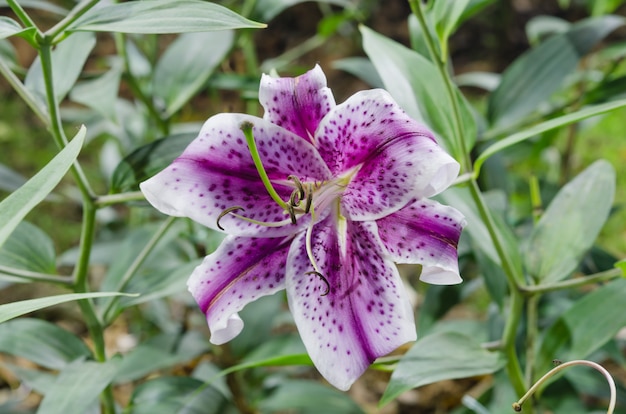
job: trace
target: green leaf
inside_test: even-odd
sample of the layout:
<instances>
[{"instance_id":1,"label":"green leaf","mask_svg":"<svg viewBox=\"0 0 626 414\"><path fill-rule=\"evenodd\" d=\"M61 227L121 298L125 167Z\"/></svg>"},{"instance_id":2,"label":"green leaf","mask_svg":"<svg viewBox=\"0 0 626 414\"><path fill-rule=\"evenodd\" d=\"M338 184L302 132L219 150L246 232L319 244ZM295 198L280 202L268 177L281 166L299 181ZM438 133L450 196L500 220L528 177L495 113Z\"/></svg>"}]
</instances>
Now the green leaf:
<instances>
[{"instance_id":1,"label":"green leaf","mask_svg":"<svg viewBox=\"0 0 626 414\"><path fill-rule=\"evenodd\" d=\"M381 406L388 403L407 390L440 381L450 379L464 378L492 373L498 370L504 365L505 361L501 354L487 351L471 338L451 331L427 336L417 341L407 353L400 360L380 401Z\"/></svg>"},{"instance_id":2,"label":"green leaf","mask_svg":"<svg viewBox=\"0 0 626 414\"><path fill-rule=\"evenodd\" d=\"M215 388L196 379L185 377L160 377L146 382L140 385L135 389L131 399L129 414L165 414L178 413L201 414L233 414L237 412L228 400Z\"/></svg>"},{"instance_id":3,"label":"green leaf","mask_svg":"<svg viewBox=\"0 0 626 414\"><path fill-rule=\"evenodd\" d=\"M46 372L39 369L26 368L22 366L11 364L4 362L0 362L0 366L4 367L10 371L22 381L26 386L42 395L52 386L56 379L56 373ZM0 403L0 412L5 413L2 406ZM16 414L24 414L20 411L13 413Z\"/></svg>"},{"instance_id":4,"label":"green leaf","mask_svg":"<svg viewBox=\"0 0 626 414\"><path fill-rule=\"evenodd\" d=\"M29 222L22 221L7 240L0 250L0 264L5 266L38 272L54 274L56 271L56 257L53 243L49 236L40 229Z\"/></svg>"},{"instance_id":5,"label":"green leaf","mask_svg":"<svg viewBox=\"0 0 626 414\"><path fill-rule=\"evenodd\" d=\"M120 307L123 308L170 296L187 290L187 280L193 271L202 262L202 258L174 268L167 269L160 271L152 271L140 277L133 278L124 290L128 292L142 292L140 296L124 298L120 301Z\"/></svg>"},{"instance_id":6,"label":"green leaf","mask_svg":"<svg viewBox=\"0 0 626 414\"><path fill-rule=\"evenodd\" d=\"M535 371L538 375L542 375L552 368L552 360L557 358L563 361L587 358L592 353L601 347L616 335L626 324L626 312L624 312L624 299L626 295L626 280L618 279L599 288L579 299L566 311L561 315L557 321L546 330L541 343Z\"/></svg>"},{"instance_id":7,"label":"green leaf","mask_svg":"<svg viewBox=\"0 0 626 414\"><path fill-rule=\"evenodd\" d=\"M6 16L0 16L0 39L3 39L12 36L25 30L19 23L12 19Z\"/></svg>"},{"instance_id":8,"label":"green leaf","mask_svg":"<svg viewBox=\"0 0 626 414\"><path fill-rule=\"evenodd\" d=\"M196 0L178 0L174 2L170 0L154 0L150 1L143 1L120 3L92 9L70 26L68 31L97 31L131 33L172 33L199 32L245 28L265 28L265 24L254 22L245 18L218 4Z\"/></svg>"},{"instance_id":9,"label":"green leaf","mask_svg":"<svg viewBox=\"0 0 626 414\"><path fill-rule=\"evenodd\" d=\"M533 126L527 129L513 134L496 142L483 151L476 160L474 166L475 175L478 176L482 166L487 159L498 152L543 133L557 128L571 124L590 117L598 115L626 106L626 99L622 99L606 103L587 107L578 111L543 122Z\"/></svg>"},{"instance_id":10,"label":"green leaf","mask_svg":"<svg viewBox=\"0 0 626 414\"><path fill-rule=\"evenodd\" d=\"M87 357L91 355L89 348L75 335L49 322L40 319L20 318L0 324L0 351L8 354L25 358L37 364L46 368L58 370L63 368L70 362L82 357Z\"/></svg>"},{"instance_id":11,"label":"green leaf","mask_svg":"<svg viewBox=\"0 0 626 414\"><path fill-rule=\"evenodd\" d=\"M488 118L494 126L501 127L513 125L521 119L536 110L539 104L545 101L562 86L568 75L575 71L580 59L586 54L601 40L612 31L624 24L624 18L616 16L605 16L598 18L589 18L573 25L569 31L553 36L542 44L519 57L503 74L501 83L495 91L490 95L488 105Z\"/></svg>"},{"instance_id":12,"label":"green leaf","mask_svg":"<svg viewBox=\"0 0 626 414\"><path fill-rule=\"evenodd\" d=\"M320 413L331 414L359 414L364 412L348 395L340 392L326 385L310 380L289 380L279 385L275 391L267 397L263 398L259 405L261 412L269 413L288 412L296 412L299 414L316 414Z\"/></svg>"},{"instance_id":13,"label":"green leaf","mask_svg":"<svg viewBox=\"0 0 626 414\"><path fill-rule=\"evenodd\" d=\"M552 283L568 277L578 266L583 256L592 246L596 238L607 219L614 199L616 177L614 168L606 161L600 160L590 166L562 188L552 201L533 230L528 240L525 258L525 263L528 273L541 283Z\"/></svg>"},{"instance_id":14,"label":"green leaf","mask_svg":"<svg viewBox=\"0 0 626 414\"><path fill-rule=\"evenodd\" d=\"M116 120L116 104L118 96L119 87L123 69L121 61L113 61L112 67L104 74L94 79L77 83L72 89L70 93L70 99L75 102L80 103L94 110L110 120Z\"/></svg>"},{"instance_id":15,"label":"green leaf","mask_svg":"<svg viewBox=\"0 0 626 414\"><path fill-rule=\"evenodd\" d=\"M119 359L115 358L103 363L92 361L77 360L66 367L60 372L55 382L47 391L36 414L52 414L85 413L97 400L99 395L112 380L118 369Z\"/></svg>"},{"instance_id":16,"label":"green leaf","mask_svg":"<svg viewBox=\"0 0 626 414\"><path fill-rule=\"evenodd\" d=\"M434 24L435 30L439 39L441 50L444 51L447 49L447 45L448 39L460 22L464 12L471 0L440 0L434 2L431 16L434 20Z\"/></svg>"},{"instance_id":17,"label":"green leaf","mask_svg":"<svg viewBox=\"0 0 626 414\"><path fill-rule=\"evenodd\" d=\"M255 3L253 15L258 16L262 20L268 22L271 20L283 11L292 6L309 1L307 0L257 0ZM348 0L319 0L318 3L325 3L334 4L345 7L349 6L352 3Z\"/></svg>"},{"instance_id":18,"label":"green leaf","mask_svg":"<svg viewBox=\"0 0 626 414\"><path fill-rule=\"evenodd\" d=\"M42 0L20 0L19 3L22 7L36 9L56 14L60 16L65 16L68 14L69 10L54 4L48 1ZM0 1L0 6L8 6L6 0Z\"/></svg>"},{"instance_id":19,"label":"green leaf","mask_svg":"<svg viewBox=\"0 0 626 414\"><path fill-rule=\"evenodd\" d=\"M234 39L234 31L228 30L214 32L186 33L179 36L167 49L157 63L154 71L153 82L154 95L158 104L166 108L165 116L170 117L174 114L196 94L206 83L216 66L222 61L233 45Z\"/></svg>"},{"instance_id":20,"label":"green leaf","mask_svg":"<svg viewBox=\"0 0 626 414\"><path fill-rule=\"evenodd\" d=\"M113 292L96 292L94 293L84 293L66 294L58 295L35 299L26 300L0 305L0 323L4 322L22 315L48 307L71 301L101 297L116 296L133 296L128 294Z\"/></svg>"},{"instance_id":21,"label":"green leaf","mask_svg":"<svg viewBox=\"0 0 626 414\"><path fill-rule=\"evenodd\" d=\"M453 119L453 113L450 102L446 99L447 94L444 82L435 66L428 60L419 54L373 31L365 26L361 26L364 49L377 70L384 83L385 87L403 109L414 119L421 120L432 128L439 137L444 145L456 159L460 159L463 155L454 138ZM476 126L468 104L456 87L455 94L460 108L461 126L468 149L472 147L476 136Z\"/></svg>"},{"instance_id":22,"label":"green leaf","mask_svg":"<svg viewBox=\"0 0 626 414\"><path fill-rule=\"evenodd\" d=\"M196 136L196 134L184 133L186 134L178 134L157 140L138 148L122 160L113 173L111 185L111 191L115 193L125 191L138 189L138 184L143 181L149 178L169 165L174 159L180 155L183 151Z\"/></svg>"},{"instance_id":23,"label":"green leaf","mask_svg":"<svg viewBox=\"0 0 626 414\"><path fill-rule=\"evenodd\" d=\"M375 88L383 88L383 82L374 66L369 59L362 57L352 57L350 58L344 58L333 61L332 65L334 69L342 70L351 74L362 80L372 87Z\"/></svg>"},{"instance_id":24,"label":"green leaf","mask_svg":"<svg viewBox=\"0 0 626 414\"><path fill-rule=\"evenodd\" d=\"M96 43L96 39L94 33L78 33L70 36L57 46L51 53L52 59L52 70L54 90L57 101L62 101L76 82L82 71L83 67ZM46 102L46 91L40 58L38 56L29 69L25 81L25 86L42 102Z\"/></svg>"},{"instance_id":25,"label":"green leaf","mask_svg":"<svg viewBox=\"0 0 626 414\"><path fill-rule=\"evenodd\" d=\"M26 214L48 195L60 181L68 170L76 158L82 146L86 132L83 126L74 138L74 139L38 173L25 184L6 198L0 202L0 245L1 247L9 236L22 220Z\"/></svg>"},{"instance_id":26,"label":"green leaf","mask_svg":"<svg viewBox=\"0 0 626 414\"><path fill-rule=\"evenodd\" d=\"M115 383L124 383L137 380L150 374L162 369L169 368L173 366L190 360L207 351L208 345L205 338L197 332L190 331L183 336L168 334L162 334L145 341L125 355L120 363L114 379Z\"/></svg>"},{"instance_id":27,"label":"green leaf","mask_svg":"<svg viewBox=\"0 0 626 414\"><path fill-rule=\"evenodd\" d=\"M622 259L624 260L621 260L615 264L615 267L619 268L622 272L622 274L625 278L626 276L626 259Z\"/></svg>"}]
</instances>

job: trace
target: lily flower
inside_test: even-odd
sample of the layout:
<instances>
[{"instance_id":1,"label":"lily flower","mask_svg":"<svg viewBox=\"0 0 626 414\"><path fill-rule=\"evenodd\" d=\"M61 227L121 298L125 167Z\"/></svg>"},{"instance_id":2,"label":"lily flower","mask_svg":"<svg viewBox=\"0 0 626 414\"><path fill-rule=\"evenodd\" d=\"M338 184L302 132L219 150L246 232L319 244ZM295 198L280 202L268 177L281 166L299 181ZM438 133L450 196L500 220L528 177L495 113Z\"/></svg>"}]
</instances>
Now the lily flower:
<instances>
[{"instance_id":1,"label":"lily flower","mask_svg":"<svg viewBox=\"0 0 626 414\"><path fill-rule=\"evenodd\" d=\"M407 116L384 89L360 91L337 106L322 71L318 66L301 76L293 78L262 77L259 98L265 110L263 118L240 114L219 114L206 121L199 135L171 165L140 185L149 203L165 214L190 218L208 227L227 234L221 245L196 268L187 285L207 319L213 344L225 344L240 333L244 325L237 313L248 303L286 288L287 300L304 345L317 369L333 386L346 391L376 358L387 354L403 344L416 339L415 317L395 263L421 264L421 280L437 284L461 283L456 248L465 220L459 211L428 199L447 188L459 173L459 164L438 145L432 133L423 125Z\"/></svg>"}]
</instances>

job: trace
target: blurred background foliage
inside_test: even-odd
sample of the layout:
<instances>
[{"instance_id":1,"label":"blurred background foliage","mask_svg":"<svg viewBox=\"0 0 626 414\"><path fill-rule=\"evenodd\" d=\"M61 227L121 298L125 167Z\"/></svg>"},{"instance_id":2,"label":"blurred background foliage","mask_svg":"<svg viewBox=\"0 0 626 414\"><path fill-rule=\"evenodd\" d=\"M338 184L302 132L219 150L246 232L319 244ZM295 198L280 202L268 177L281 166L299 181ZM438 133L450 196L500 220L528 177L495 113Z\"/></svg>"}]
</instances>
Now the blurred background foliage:
<instances>
[{"instance_id":1,"label":"blurred background foliage","mask_svg":"<svg viewBox=\"0 0 626 414\"><path fill-rule=\"evenodd\" d=\"M157 413L202 407L203 412L381 412L385 413L502 412L516 398L501 373L457 380L449 379L404 393L381 409L377 405L390 379L384 363L358 381L347 397L322 385L306 359L281 295L261 299L242 312L247 328L231 344L217 348L207 343L205 321L185 292L185 279L202 256L216 248L221 237L189 221L150 223L158 215L137 201L100 208L90 276L98 289L149 292L138 298L101 299L102 316L111 324L105 335L109 352L125 355L109 378L115 385L116 400L133 413ZM137 183L164 167L193 138L203 120L219 112L262 113L257 100L259 74L273 71L293 77L320 63L338 102L363 88L390 86L371 50L366 52L364 37L376 38L369 30L424 53L423 41L407 1L343 0L316 2L289 0L229 1L221 4L253 20L268 23L267 29L183 34L88 34L62 44L86 62L75 86L69 85L61 110L67 134L72 137L81 123L87 124L87 142L79 159L96 193L113 195L137 190ZM494 142L536 122L626 96L626 29L622 21L626 8L621 1L470 0L460 24L449 27L448 66L470 105L478 128L473 158ZM617 188L611 214L598 239L576 270L576 276L610 270L618 259L626 256L626 139L624 131L624 108L538 135L493 156L484 165L479 180L491 207L519 239L526 239L532 231L533 221L563 187L597 159L606 159L616 170ZM415 267L401 269L415 289L420 336L465 334L480 343L498 339L504 322L506 283L482 276L502 272L479 246L481 240L465 236L459 249L465 284L448 287L419 285ZM64 369L89 354L77 337L86 337L86 328L75 305L37 312L33 317L0 327L25 343L44 330L65 345L43 344L32 352L0 338L0 412L30 412L55 382L49 371ZM79 193L68 177L27 219L0 253L0 263L47 273L68 273L76 260L82 216ZM4 79L0 79L0 190L5 195L19 187L58 152L47 130ZM607 388L592 374L576 371L551 385L541 397L545 412L587 413L604 406ZM563 313L574 321L586 315L573 305L593 288L546 293L538 305L538 328L574 341L581 331L555 323ZM620 412L625 412L624 329L588 348L596 360L605 361L620 382ZM26 83L37 54L26 40L14 36L0 43L0 54ZM23 1L43 30L53 26L76 2ZM51 286L2 280L1 303L51 294ZM585 323L611 324L600 308ZM533 72L528 69L545 58L544 71ZM574 54L559 43L574 38ZM144 247L156 238L156 246L143 257ZM79 61L71 60L63 68L69 72ZM553 50L536 52L550 40ZM50 321L64 329L60 330L36 321ZM234 367L230 372L216 381L219 371ZM3 16L14 16L8 8L1 8ZM280 369L263 366L288 365Z\"/></svg>"}]
</instances>

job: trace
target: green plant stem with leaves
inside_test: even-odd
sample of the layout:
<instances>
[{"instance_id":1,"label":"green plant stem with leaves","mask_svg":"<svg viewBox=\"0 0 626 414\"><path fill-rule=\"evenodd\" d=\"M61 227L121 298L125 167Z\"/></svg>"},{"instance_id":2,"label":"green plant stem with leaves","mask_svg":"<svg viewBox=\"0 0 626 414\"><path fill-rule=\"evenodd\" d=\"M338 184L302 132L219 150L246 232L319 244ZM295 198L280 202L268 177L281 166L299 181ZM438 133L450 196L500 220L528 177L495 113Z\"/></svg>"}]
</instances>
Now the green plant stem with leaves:
<instances>
[{"instance_id":1,"label":"green plant stem with leaves","mask_svg":"<svg viewBox=\"0 0 626 414\"><path fill-rule=\"evenodd\" d=\"M524 302L523 297L518 288L517 280L522 280L524 275L517 275L510 256L507 252L498 233L493 219L480 190L475 176L469 182L470 193L487 228L509 283L509 289L511 297L510 304L502 339L502 346L507 359L507 372L513 388L518 395L523 395L526 389L523 373L521 369L516 349L516 335L523 310ZM410 5L419 22L432 58L444 82L453 114L454 130L456 134L455 140L462 153L460 155L463 172L471 172L471 162L466 142L462 134L460 110L450 77L446 69L445 59L437 53L421 4L420 0L409 0Z\"/></svg>"}]
</instances>

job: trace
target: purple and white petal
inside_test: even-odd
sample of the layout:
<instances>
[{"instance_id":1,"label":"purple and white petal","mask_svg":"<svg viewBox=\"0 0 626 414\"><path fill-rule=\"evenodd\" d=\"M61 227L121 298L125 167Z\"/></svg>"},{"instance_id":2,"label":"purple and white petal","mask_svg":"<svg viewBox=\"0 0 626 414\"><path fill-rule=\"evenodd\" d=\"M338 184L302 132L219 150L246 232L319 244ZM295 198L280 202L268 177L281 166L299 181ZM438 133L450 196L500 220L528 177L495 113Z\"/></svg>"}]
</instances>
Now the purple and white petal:
<instances>
[{"instance_id":1,"label":"purple and white petal","mask_svg":"<svg viewBox=\"0 0 626 414\"><path fill-rule=\"evenodd\" d=\"M293 78L274 78L264 74L260 82L259 100L265 110L264 119L282 127L309 141L313 136L321 119L335 106L335 101L331 90L327 87L326 76L317 64L313 69L300 76Z\"/></svg>"},{"instance_id":2,"label":"purple and white petal","mask_svg":"<svg viewBox=\"0 0 626 414\"><path fill-rule=\"evenodd\" d=\"M208 256L204 260L194 271L188 281L188 288L206 317L211 334L210 342L218 345L229 341L240 333L244 324L237 313L247 304L263 296L270 295L284 289L285 267L291 239L277 238L250 238L227 236L215 252Z\"/></svg>"},{"instance_id":3,"label":"purple and white petal","mask_svg":"<svg viewBox=\"0 0 626 414\"><path fill-rule=\"evenodd\" d=\"M389 261L382 258L379 243L372 235L376 226L372 223L345 222L337 228L332 216L312 228L312 253L327 283L315 274L305 274L313 270L306 252L306 234L301 234L294 239L287 261L286 289L290 308L303 341L312 360L319 371L331 384L342 390L347 390L375 359L387 354L406 342L416 339L413 311L395 266Z\"/></svg>"},{"instance_id":4,"label":"purple and white petal","mask_svg":"<svg viewBox=\"0 0 626 414\"><path fill-rule=\"evenodd\" d=\"M422 268L420 279L425 282L435 284L454 284L462 282L459 272L458 265L457 246L461 232L466 223L464 216L457 210L428 199L420 199L410 204L397 212L376 221L380 237L393 261L398 263L421 264Z\"/></svg>"},{"instance_id":5,"label":"purple and white petal","mask_svg":"<svg viewBox=\"0 0 626 414\"><path fill-rule=\"evenodd\" d=\"M210 228L217 230L217 218L227 208L239 206L245 209L235 212L250 219L268 223L285 221L289 223L289 214L272 200L262 182L254 164L240 126L245 121L252 123L255 140L265 169L276 190L283 200L288 200L294 188L293 183L287 179L290 174L296 173L302 182L321 181L330 178L330 173L314 147L308 142L279 127L259 118L236 114L222 114L210 118L204 125L199 135L171 165L150 179L142 183L140 187L149 202L160 211L171 216L188 217ZM299 220L297 225L287 224L280 227L269 227L249 222L229 214L221 219L220 223L227 233L240 236L260 236L273 237L292 234L307 223L307 219Z\"/></svg>"}]
</instances>

